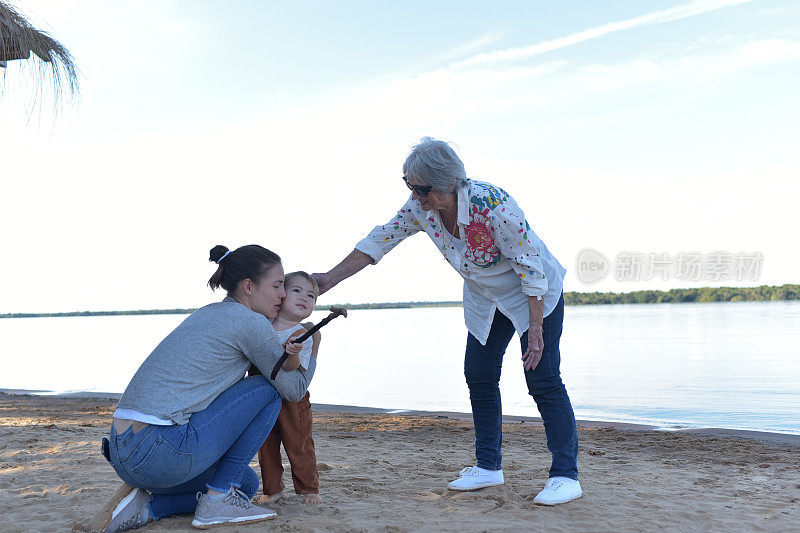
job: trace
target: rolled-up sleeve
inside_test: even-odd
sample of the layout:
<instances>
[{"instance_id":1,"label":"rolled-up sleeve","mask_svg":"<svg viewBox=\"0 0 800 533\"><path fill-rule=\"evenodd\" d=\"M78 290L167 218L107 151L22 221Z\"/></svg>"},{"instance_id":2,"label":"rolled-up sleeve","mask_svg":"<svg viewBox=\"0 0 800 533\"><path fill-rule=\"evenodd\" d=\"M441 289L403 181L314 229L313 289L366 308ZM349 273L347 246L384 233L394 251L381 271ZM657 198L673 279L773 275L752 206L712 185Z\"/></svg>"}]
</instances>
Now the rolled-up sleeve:
<instances>
[{"instance_id":1,"label":"rolled-up sleeve","mask_svg":"<svg viewBox=\"0 0 800 533\"><path fill-rule=\"evenodd\" d=\"M540 255L534 244L538 239L530 228L521 209L512 198L508 197L502 205L494 209L492 219L495 236L495 242L501 254L508 260L520 279L522 291L525 295L541 298L548 290L548 283Z\"/></svg>"},{"instance_id":2,"label":"rolled-up sleeve","mask_svg":"<svg viewBox=\"0 0 800 533\"><path fill-rule=\"evenodd\" d=\"M367 236L356 244L355 248L371 257L374 264L378 263L384 256L405 239L423 229L413 213L415 202L409 198L406 203L389 222L383 225L376 226Z\"/></svg>"}]
</instances>

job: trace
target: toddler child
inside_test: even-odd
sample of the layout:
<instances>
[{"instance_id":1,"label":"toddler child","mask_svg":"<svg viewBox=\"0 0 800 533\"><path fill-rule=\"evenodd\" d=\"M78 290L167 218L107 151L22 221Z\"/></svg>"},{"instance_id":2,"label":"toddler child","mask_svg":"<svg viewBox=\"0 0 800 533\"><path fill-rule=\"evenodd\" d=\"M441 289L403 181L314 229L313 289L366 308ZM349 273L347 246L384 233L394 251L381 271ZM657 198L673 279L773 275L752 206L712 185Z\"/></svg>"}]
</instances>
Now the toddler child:
<instances>
[{"instance_id":1,"label":"toddler child","mask_svg":"<svg viewBox=\"0 0 800 533\"><path fill-rule=\"evenodd\" d=\"M280 448L282 442L290 463L295 492L303 496L303 503L320 503L318 473L312 431L312 415L309 392L298 402L283 401L282 408L272 431L258 452L263 484L263 496L258 499L259 504L276 501L281 498L284 485L282 481L283 469ZM284 282L286 297L273 323L281 343L307 332L301 323L312 314L319 291L318 285L312 276L305 272L300 271L287 274ZM287 352L290 356L283 365L283 371L291 371L308 368L313 349L315 357L319 342L319 334L303 342L301 351L291 350L292 343L287 343Z\"/></svg>"}]
</instances>

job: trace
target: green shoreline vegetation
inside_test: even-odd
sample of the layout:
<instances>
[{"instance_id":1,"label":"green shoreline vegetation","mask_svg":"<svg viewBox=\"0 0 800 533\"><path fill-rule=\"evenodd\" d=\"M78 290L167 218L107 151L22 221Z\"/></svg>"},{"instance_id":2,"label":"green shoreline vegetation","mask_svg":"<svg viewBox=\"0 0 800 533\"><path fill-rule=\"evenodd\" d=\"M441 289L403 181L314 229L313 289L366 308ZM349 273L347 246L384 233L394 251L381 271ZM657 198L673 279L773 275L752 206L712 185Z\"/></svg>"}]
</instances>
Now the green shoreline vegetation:
<instances>
[{"instance_id":1,"label":"green shoreline vegetation","mask_svg":"<svg viewBox=\"0 0 800 533\"><path fill-rule=\"evenodd\" d=\"M787 284L779 286L737 287L708 287L689 289L674 289L667 291L646 290L622 293L606 292L568 292L564 294L566 305L642 304L665 303L687 303L758 301L780 301L800 299L800 285ZM156 315L175 314L191 314L196 308L176 308L174 309L162 309L115 311L82 311L51 313L10 313L0 314L0 318L77 317L92 316ZM461 301L449 301L427 302L395 302L352 304L333 304L352 310L421 308L444 307L461 307ZM332 305L319 305L315 310L329 310Z\"/></svg>"}]
</instances>

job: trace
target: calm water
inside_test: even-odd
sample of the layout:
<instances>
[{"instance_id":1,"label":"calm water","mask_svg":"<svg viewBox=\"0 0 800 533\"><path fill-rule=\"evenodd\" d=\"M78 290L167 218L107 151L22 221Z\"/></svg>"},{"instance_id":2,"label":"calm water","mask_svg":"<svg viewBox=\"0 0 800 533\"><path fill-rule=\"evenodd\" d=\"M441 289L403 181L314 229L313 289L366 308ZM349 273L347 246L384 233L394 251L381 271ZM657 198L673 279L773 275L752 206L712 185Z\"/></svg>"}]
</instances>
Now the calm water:
<instances>
[{"instance_id":1,"label":"calm water","mask_svg":"<svg viewBox=\"0 0 800 533\"><path fill-rule=\"evenodd\" d=\"M562 373L578 419L634 422L664 426L737 428L800 434L800 302L744 302L740 303L635 305L567 307L562 345ZM339 318L323 330L323 343L311 392L313 402L401 409L471 411L462 371L465 333L461 308L352 311L347 319ZM120 392L151 349L185 317L168 315L160 316L48 318L0 320L3 357L0 388ZM518 341L513 341L506 356L501 383L505 414L539 416L524 386ZM316 321L328 314L320 311L311 318Z\"/></svg>"}]
</instances>

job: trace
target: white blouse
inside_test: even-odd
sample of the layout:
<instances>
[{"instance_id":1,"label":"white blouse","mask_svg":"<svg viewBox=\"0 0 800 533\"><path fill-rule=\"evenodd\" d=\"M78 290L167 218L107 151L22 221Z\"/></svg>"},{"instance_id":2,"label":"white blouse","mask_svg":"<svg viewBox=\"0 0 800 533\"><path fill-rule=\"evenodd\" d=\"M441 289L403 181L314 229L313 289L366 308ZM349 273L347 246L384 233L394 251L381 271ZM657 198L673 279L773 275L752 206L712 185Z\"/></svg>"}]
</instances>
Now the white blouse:
<instances>
[{"instance_id":1,"label":"white blouse","mask_svg":"<svg viewBox=\"0 0 800 533\"><path fill-rule=\"evenodd\" d=\"M420 231L425 231L450 264L464 279L463 303L465 320L468 331L485 346L496 309L509 318L520 336L529 328L528 295L544 300L543 316L549 315L560 300L566 270L549 251L544 243L530 228L521 209L510 195L500 188L484 182L468 180L467 186L459 189L457 203L458 209L457 222L461 239L454 238L444 226L437 210L422 211L419 203L411 198L387 224L376 226L355 248L370 256L375 264L405 238Z\"/></svg>"}]
</instances>

